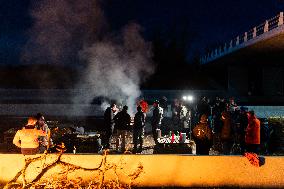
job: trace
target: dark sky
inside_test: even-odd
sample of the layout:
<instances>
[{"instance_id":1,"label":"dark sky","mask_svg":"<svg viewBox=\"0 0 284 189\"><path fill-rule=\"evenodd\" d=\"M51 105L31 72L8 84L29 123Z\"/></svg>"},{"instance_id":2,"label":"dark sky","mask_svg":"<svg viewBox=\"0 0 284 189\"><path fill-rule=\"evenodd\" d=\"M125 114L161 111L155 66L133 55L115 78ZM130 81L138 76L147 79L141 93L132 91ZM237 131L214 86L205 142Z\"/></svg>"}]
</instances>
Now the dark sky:
<instances>
[{"instance_id":1,"label":"dark sky","mask_svg":"<svg viewBox=\"0 0 284 189\"><path fill-rule=\"evenodd\" d=\"M280 11L284 11L284 0L103 0L103 5L106 17L111 28L118 29L130 21L134 21L143 26L145 38L149 40L155 31L160 30L170 34L172 27L181 27L186 26L190 32L195 33L193 42L190 51L203 50L207 47L217 43L227 41L239 34L244 32L272 17L276 16ZM29 14L30 0L0 0L0 64L12 64L19 63L19 54L23 45L26 40L24 33L30 28L32 24Z\"/></svg>"}]
</instances>

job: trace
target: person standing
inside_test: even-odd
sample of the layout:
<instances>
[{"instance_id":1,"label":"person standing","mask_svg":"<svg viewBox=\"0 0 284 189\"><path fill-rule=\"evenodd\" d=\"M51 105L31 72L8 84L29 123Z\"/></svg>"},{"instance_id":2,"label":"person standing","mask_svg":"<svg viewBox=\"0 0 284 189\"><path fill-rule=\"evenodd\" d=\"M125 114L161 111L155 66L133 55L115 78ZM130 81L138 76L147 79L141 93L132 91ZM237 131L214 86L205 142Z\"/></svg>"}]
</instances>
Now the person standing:
<instances>
[{"instance_id":1,"label":"person standing","mask_svg":"<svg viewBox=\"0 0 284 189\"><path fill-rule=\"evenodd\" d=\"M133 136L133 141L134 145L133 152L136 153L137 151L137 147L138 143L140 144L138 153L139 152L142 152L143 146L144 131L145 123L145 113L142 112L142 110L141 106L138 106L137 109L137 113L135 115L134 119Z\"/></svg>"},{"instance_id":2,"label":"person standing","mask_svg":"<svg viewBox=\"0 0 284 189\"><path fill-rule=\"evenodd\" d=\"M259 149L260 141L260 121L255 115L254 111L249 111L248 116L248 125L246 129L246 133L245 138L246 148L247 152L251 152L258 153Z\"/></svg>"},{"instance_id":3,"label":"person standing","mask_svg":"<svg viewBox=\"0 0 284 189\"><path fill-rule=\"evenodd\" d=\"M223 154L228 155L229 155L231 150L232 144L232 125L231 116L229 112L227 111L223 111L221 115L221 119L223 123L221 130L221 134L220 137L223 147Z\"/></svg>"},{"instance_id":4,"label":"person standing","mask_svg":"<svg viewBox=\"0 0 284 189\"><path fill-rule=\"evenodd\" d=\"M122 110L122 111L119 112L114 116L115 128L117 132L116 146L116 150L118 150L119 142L119 137L121 137L121 152L123 152L125 151L126 141L126 134L127 132L130 128L130 124L131 118L129 114L127 113L128 107L129 106L124 106Z\"/></svg>"},{"instance_id":5,"label":"person standing","mask_svg":"<svg viewBox=\"0 0 284 189\"><path fill-rule=\"evenodd\" d=\"M185 105L181 103L181 110L179 115L180 131L185 133L189 134L190 131L191 133L189 126L189 120L190 112Z\"/></svg>"},{"instance_id":6,"label":"person standing","mask_svg":"<svg viewBox=\"0 0 284 189\"><path fill-rule=\"evenodd\" d=\"M40 153L44 153L45 151L49 149L49 148L52 143L52 139L50 138L51 132L50 134L50 130L47 124L46 124L44 116L40 113L39 113L35 116L37 120L37 129L44 131L48 135L39 137L39 149Z\"/></svg>"},{"instance_id":7,"label":"person standing","mask_svg":"<svg viewBox=\"0 0 284 189\"><path fill-rule=\"evenodd\" d=\"M210 106L206 97L204 95L200 100L196 106L197 117L199 121L200 120L202 115L204 114L208 117L210 114Z\"/></svg>"},{"instance_id":8,"label":"person standing","mask_svg":"<svg viewBox=\"0 0 284 189\"><path fill-rule=\"evenodd\" d=\"M247 108L245 107L241 107L240 110L240 114L239 119L240 127L239 132L240 130L240 142L242 153L244 153L245 149L245 139L246 129L248 125L248 115Z\"/></svg>"},{"instance_id":9,"label":"person standing","mask_svg":"<svg viewBox=\"0 0 284 189\"><path fill-rule=\"evenodd\" d=\"M232 96L229 100L228 106L228 110L231 114L235 112L238 107L238 105L236 103L234 98Z\"/></svg>"},{"instance_id":10,"label":"person standing","mask_svg":"<svg viewBox=\"0 0 284 189\"><path fill-rule=\"evenodd\" d=\"M105 110L104 115L104 130L103 145L104 149L109 149L111 144L111 138L113 133L114 127L114 115L117 110L116 104L114 103L113 103Z\"/></svg>"},{"instance_id":11,"label":"person standing","mask_svg":"<svg viewBox=\"0 0 284 189\"><path fill-rule=\"evenodd\" d=\"M157 129L160 129L161 128L161 124L163 117L163 107L162 109L159 105L159 101L156 100L153 105L154 108L153 111L151 122L152 128L152 132L155 143L157 143L158 134L157 133Z\"/></svg>"},{"instance_id":12,"label":"person standing","mask_svg":"<svg viewBox=\"0 0 284 189\"><path fill-rule=\"evenodd\" d=\"M38 153L39 151L39 142L38 137L46 137L47 133L42 130L38 130L35 128L37 121L38 120L34 117L29 117L28 119L28 123L20 130L17 131L14 137L13 142L17 147L21 148L21 153L24 155L34 155Z\"/></svg>"},{"instance_id":13,"label":"person standing","mask_svg":"<svg viewBox=\"0 0 284 189\"><path fill-rule=\"evenodd\" d=\"M209 155L209 151L211 146L212 146L212 131L209 126L208 121L206 114L203 114L200 119L199 123L194 127L193 132L193 137L196 144L196 153L200 155Z\"/></svg>"}]
</instances>

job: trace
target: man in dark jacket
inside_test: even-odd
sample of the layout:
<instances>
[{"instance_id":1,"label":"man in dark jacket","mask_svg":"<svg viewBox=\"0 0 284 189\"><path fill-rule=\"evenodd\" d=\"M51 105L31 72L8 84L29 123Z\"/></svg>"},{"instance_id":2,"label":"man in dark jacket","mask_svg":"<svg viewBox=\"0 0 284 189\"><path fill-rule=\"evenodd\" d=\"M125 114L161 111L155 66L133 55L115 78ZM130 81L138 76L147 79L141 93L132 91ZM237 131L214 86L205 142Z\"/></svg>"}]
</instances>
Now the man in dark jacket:
<instances>
[{"instance_id":1,"label":"man in dark jacket","mask_svg":"<svg viewBox=\"0 0 284 189\"><path fill-rule=\"evenodd\" d=\"M138 142L140 143L139 152L142 152L143 144L144 133L145 121L145 113L142 112L142 110L141 106L138 106L137 109L137 113L135 115L134 120L133 135L133 139L134 147L133 152L135 153L137 152L137 148Z\"/></svg>"},{"instance_id":2,"label":"man in dark jacket","mask_svg":"<svg viewBox=\"0 0 284 189\"><path fill-rule=\"evenodd\" d=\"M159 101L155 101L153 105L154 106L153 113L151 121L152 128L152 132L155 143L157 143L157 139L158 137L157 133L157 129L161 129L160 128L163 117L163 107L162 109L159 105Z\"/></svg>"},{"instance_id":3,"label":"man in dark jacket","mask_svg":"<svg viewBox=\"0 0 284 189\"><path fill-rule=\"evenodd\" d=\"M113 133L114 125L114 113L116 112L117 108L115 103L113 103L105 110L104 115L104 128L105 134L103 140L103 146L105 149L110 148L111 138Z\"/></svg>"},{"instance_id":4,"label":"man in dark jacket","mask_svg":"<svg viewBox=\"0 0 284 189\"><path fill-rule=\"evenodd\" d=\"M245 151L245 131L248 125L248 109L245 107L241 107L240 110L240 114L239 119L240 127L239 131L240 137L240 142L242 153L246 152Z\"/></svg>"},{"instance_id":5,"label":"man in dark jacket","mask_svg":"<svg viewBox=\"0 0 284 189\"><path fill-rule=\"evenodd\" d=\"M124 106L122 110L116 114L114 118L115 124L115 128L117 132L116 147L116 149L117 151L119 146L120 140L121 137L121 152L123 152L125 151L126 141L126 136L127 130L131 129L130 128L130 124L131 118L129 114L127 113L128 107L129 106Z\"/></svg>"}]
</instances>

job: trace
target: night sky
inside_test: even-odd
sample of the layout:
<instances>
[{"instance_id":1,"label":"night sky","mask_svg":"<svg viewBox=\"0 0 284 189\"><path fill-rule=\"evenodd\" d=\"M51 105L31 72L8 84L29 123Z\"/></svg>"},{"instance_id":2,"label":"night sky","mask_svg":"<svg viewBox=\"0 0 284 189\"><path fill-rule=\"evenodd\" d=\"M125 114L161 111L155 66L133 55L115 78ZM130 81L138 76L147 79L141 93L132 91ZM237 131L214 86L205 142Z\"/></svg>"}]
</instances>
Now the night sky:
<instances>
[{"instance_id":1,"label":"night sky","mask_svg":"<svg viewBox=\"0 0 284 189\"><path fill-rule=\"evenodd\" d=\"M175 0L104 0L102 4L105 15L108 21L109 27L114 30L118 29L131 21L133 21L143 26L144 30L143 36L150 42L155 32L162 31L165 36L172 32L171 27L179 28L186 27L192 37L189 53L199 51L203 52L206 48L229 40L237 35L246 31L272 17L276 16L280 11L284 11L284 1L280 0L240 0L236 1L230 0ZM20 51L27 39L26 33L33 23L29 14L30 5L31 0L0 0L0 64L18 64Z\"/></svg>"}]
</instances>

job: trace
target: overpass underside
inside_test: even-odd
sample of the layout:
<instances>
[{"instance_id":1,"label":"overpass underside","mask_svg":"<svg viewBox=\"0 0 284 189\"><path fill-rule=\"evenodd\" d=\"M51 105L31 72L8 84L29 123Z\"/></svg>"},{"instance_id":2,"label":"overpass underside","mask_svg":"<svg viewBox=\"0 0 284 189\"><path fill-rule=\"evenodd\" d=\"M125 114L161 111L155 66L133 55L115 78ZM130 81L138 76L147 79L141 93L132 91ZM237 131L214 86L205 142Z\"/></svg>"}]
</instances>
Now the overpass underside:
<instances>
[{"instance_id":1,"label":"overpass underside","mask_svg":"<svg viewBox=\"0 0 284 189\"><path fill-rule=\"evenodd\" d=\"M226 88L229 94L233 96L239 96L247 99L242 101L249 101L258 104L273 104L284 103L284 30L283 32L274 36L268 38L258 39L257 42L248 45L244 45L229 53L203 65L203 68L210 77Z\"/></svg>"}]
</instances>

